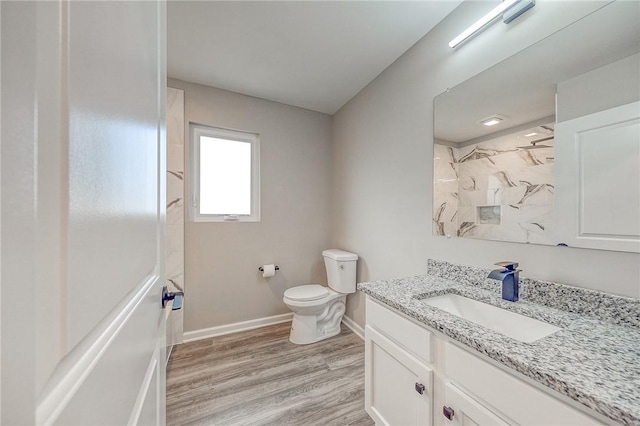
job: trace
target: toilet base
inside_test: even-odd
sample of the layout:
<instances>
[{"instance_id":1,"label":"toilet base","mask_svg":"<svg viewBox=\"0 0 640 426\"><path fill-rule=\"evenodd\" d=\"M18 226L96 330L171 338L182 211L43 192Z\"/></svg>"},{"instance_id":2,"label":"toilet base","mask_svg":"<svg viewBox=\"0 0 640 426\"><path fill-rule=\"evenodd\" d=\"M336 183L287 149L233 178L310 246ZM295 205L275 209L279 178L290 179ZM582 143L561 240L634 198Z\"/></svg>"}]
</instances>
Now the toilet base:
<instances>
[{"instance_id":1,"label":"toilet base","mask_svg":"<svg viewBox=\"0 0 640 426\"><path fill-rule=\"evenodd\" d=\"M341 321L345 311L346 305L346 296L341 296L329 302L320 313L306 315L294 312L289 340L295 344L310 344L335 336L341 332Z\"/></svg>"}]
</instances>

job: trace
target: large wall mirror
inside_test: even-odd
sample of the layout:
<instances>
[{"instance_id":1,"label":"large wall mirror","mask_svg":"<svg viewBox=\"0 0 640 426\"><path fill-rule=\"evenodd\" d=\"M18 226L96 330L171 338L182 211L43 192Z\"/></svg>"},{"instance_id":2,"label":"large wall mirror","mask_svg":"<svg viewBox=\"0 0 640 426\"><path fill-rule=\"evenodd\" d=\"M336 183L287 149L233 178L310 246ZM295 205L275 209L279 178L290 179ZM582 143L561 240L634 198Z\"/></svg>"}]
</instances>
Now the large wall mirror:
<instances>
[{"instance_id":1,"label":"large wall mirror","mask_svg":"<svg viewBox=\"0 0 640 426\"><path fill-rule=\"evenodd\" d=\"M640 252L640 2L618 1L609 4L558 32L440 95L434 99L434 169L433 232L437 235L636 252Z\"/></svg>"}]
</instances>

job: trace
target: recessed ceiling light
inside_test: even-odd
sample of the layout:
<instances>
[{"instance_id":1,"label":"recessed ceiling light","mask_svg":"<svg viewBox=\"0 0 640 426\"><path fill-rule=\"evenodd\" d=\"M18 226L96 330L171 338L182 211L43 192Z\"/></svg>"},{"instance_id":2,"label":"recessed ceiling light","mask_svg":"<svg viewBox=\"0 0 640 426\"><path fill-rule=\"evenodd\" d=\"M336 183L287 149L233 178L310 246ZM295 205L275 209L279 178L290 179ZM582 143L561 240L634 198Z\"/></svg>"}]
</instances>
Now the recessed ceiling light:
<instances>
[{"instance_id":1,"label":"recessed ceiling light","mask_svg":"<svg viewBox=\"0 0 640 426\"><path fill-rule=\"evenodd\" d=\"M487 126L493 126L499 124L502 120L501 118L495 117L491 117L480 122L482 125Z\"/></svg>"},{"instance_id":2,"label":"recessed ceiling light","mask_svg":"<svg viewBox=\"0 0 640 426\"><path fill-rule=\"evenodd\" d=\"M533 132L531 133L526 134L523 136L527 137L531 137L539 134L535 132Z\"/></svg>"}]
</instances>

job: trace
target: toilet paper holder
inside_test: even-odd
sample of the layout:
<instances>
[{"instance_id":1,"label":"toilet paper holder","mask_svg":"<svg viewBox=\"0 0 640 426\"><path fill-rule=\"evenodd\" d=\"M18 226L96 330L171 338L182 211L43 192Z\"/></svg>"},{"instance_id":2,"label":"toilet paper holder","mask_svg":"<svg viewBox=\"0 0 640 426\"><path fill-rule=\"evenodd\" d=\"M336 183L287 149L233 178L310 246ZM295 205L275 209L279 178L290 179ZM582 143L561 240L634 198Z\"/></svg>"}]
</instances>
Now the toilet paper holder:
<instances>
[{"instance_id":1,"label":"toilet paper holder","mask_svg":"<svg viewBox=\"0 0 640 426\"><path fill-rule=\"evenodd\" d=\"M261 265L258 269L260 272L264 272L264 269ZM275 268L276 271L280 270L279 266L276 265Z\"/></svg>"}]
</instances>

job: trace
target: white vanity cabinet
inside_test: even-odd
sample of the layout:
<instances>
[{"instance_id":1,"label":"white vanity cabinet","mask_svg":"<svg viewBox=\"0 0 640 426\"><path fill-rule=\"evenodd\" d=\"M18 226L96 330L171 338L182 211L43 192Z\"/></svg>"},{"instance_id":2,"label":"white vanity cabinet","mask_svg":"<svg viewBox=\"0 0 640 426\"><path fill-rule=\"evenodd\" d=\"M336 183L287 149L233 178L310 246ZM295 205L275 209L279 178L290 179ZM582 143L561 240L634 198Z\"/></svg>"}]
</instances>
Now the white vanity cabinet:
<instances>
[{"instance_id":1,"label":"white vanity cabinet","mask_svg":"<svg viewBox=\"0 0 640 426\"><path fill-rule=\"evenodd\" d=\"M433 425L444 426L493 425L576 425L584 426L605 424L559 398L566 398L550 391L543 390L495 363L484 359L479 355L444 336L391 309L367 296L366 308L367 314L365 333L365 409L378 425ZM422 396L416 392L416 383L424 385L425 389Z\"/></svg>"},{"instance_id":2,"label":"white vanity cabinet","mask_svg":"<svg viewBox=\"0 0 640 426\"><path fill-rule=\"evenodd\" d=\"M431 333L426 330L389 310L376 302L370 301L367 305L367 324L365 328L365 407L367 412L378 425L432 425L433 375L432 370L428 365Z\"/></svg>"}]
</instances>

